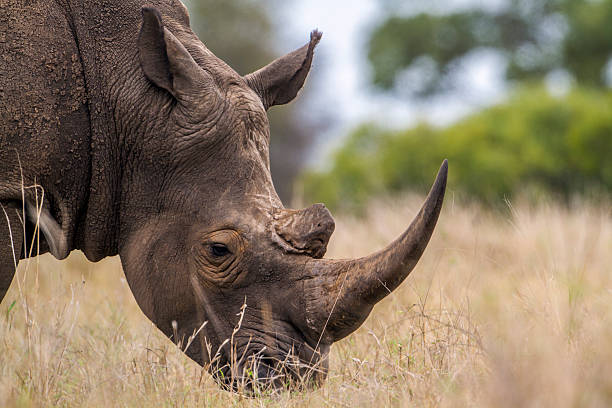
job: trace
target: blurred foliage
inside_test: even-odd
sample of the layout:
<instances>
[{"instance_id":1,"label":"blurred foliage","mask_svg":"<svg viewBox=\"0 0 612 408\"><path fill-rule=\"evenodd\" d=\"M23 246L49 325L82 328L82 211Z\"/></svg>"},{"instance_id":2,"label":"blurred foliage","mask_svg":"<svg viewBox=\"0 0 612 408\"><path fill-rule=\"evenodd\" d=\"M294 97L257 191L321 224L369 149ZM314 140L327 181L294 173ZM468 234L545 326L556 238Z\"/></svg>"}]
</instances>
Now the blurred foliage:
<instances>
[{"instance_id":1,"label":"blurred foliage","mask_svg":"<svg viewBox=\"0 0 612 408\"><path fill-rule=\"evenodd\" d=\"M499 10L470 9L449 14L433 14L423 13L406 17L393 15L376 28L369 41L369 60L373 68L373 83L389 91L397 85L402 75L411 70L418 76L413 93L424 97L444 90L453 84L448 79L464 58L474 51L491 48L503 54L507 61L506 78L514 80L533 80L542 78L552 71L563 70L572 75L579 85L601 87L606 85L605 69L612 56L612 0L508 0L507 5Z\"/></svg>"},{"instance_id":2,"label":"blurred foliage","mask_svg":"<svg viewBox=\"0 0 612 408\"><path fill-rule=\"evenodd\" d=\"M185 2L190 12L192 28L211 51L226 62L241 75L245 75L266 65L278 57L294 50L285 48L278 50L274 41L277 37L271 17L272 7L279 7L281 3L274 0L190 0ZM304 117L299 114L299 97L289 105L272 108L269 112L271 128L271 140L270 153L272 177L277 191L284 202L291 198L293 183L297 175L301 171L313 141L311 129L313 125L306 123ZM304 33L304 43L308 42L308 33ZM284 6L292 3L287 1Z\"/></svg>"},{"instance_id":3,"label":"blurred foliage","mask_svg":"<svg viewBox=\"0 0 612 408\"><path fill-rule=\"evenodd\" d=\"M263 1L251 0L191 0L185 3L189 8L192 28L209 49L243 75L256 70L272 61L277 55L272 46L273 27L269 16L269 12Z\"/></svg>"},{"instance_id":4,"label":"blurred foliage","mask_svg":"<svg viewBox=\"0 0 612 408\"><path fill-rule=\"evenodd\" d=\"M496 205L520 192L552 192L568 199L572 194L593 190L612 191L612 92L607 93L577 89L563 97L557 98L551 96L542 88L521 91L504 104L486 109L442 130L425 124L403 131L386 131L374 125L363 125L352 133L344 145L333 154L332 166L328 171L307 173L303 180L305 196L335 208L351 210L360 209L370 197L389 191L394 192L415 187L426 193L444 157L449 159L449 190L455 192L463 192L469 197Z\"/></svg>"}]
</instances>

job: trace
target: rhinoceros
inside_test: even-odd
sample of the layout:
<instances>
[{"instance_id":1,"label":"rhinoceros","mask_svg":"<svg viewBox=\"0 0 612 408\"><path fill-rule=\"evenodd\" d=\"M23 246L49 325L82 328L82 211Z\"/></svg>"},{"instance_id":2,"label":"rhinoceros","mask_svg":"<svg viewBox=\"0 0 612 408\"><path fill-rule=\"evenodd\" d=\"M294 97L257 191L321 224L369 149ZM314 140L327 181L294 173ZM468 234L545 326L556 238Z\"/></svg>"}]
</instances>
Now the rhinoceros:
<instances>
[{"instance_id":1,"label":"rhinoceros","mask_svg":"<svg viewBox=\"0 0 612 408\"><path fill-rule=\"evenodd\" d=\"M81 250L91 262L119 254L129 287L143 313L168 337L189 346L184 351L192 360L209 369L220 383L232 387L247 377L257 384L287 384L287 379L310 378L316 383L326 377L330 345L355 331L366 319L375 304L400 285L417 263L431 237L441 209L446 185L447 165L445 160L422 208L405 232L385 249L360 259L335 260L323 259L335 222L326 207L320 203L301 210L285 209L275 191L270 175L268 108L292 101L305 82L321 32L312 31L308 44L243 77L212 53L191 30L187 9L177 0L21 0L1 0L0 17L0 300L5 296L20 258L49 252L58 259L66 258L72 250ZM38 249L30 251L36 239Z\"/></svg>"}]
</instances>

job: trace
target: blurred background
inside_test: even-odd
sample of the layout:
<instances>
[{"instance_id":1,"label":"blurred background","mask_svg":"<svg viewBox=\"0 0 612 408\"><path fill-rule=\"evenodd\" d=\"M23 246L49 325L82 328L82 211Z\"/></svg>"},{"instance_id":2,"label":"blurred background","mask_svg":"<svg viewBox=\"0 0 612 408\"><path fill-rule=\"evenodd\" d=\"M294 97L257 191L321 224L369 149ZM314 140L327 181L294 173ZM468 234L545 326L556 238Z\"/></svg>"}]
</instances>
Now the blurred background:
<instances>
[{"instance_id":1,"label":"blurred background","mask_svg":"<svg viewBox=\"0 0 612 408\"><path fill-rule=\"evenodd\" d=\"M600 196L612 190L612 23L612 0L375 0L335 0L188 0L193 28L210 49L244 75L307 42L309 31L317 27L324 33L307 87L292 105L271 109L272 138L271 149L272 172L278 192L287 204L295 197L304 202L324 202L334 209L360 211L372 197L406 191L426 192L443 157L451 160L450 187L454 195L496 206L518 195L532 199L551 195L565 202L578 195Z\"/></svg>"}]
</instances>

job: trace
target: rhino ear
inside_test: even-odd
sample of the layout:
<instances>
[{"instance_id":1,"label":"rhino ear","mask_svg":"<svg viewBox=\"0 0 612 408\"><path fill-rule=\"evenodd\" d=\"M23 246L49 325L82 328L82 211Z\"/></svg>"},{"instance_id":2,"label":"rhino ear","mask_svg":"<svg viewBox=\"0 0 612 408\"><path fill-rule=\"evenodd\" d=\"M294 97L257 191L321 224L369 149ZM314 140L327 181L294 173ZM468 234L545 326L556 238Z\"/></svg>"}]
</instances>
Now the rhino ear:
<instances>
[{"instance_id":1,"label":"rhino ear","mask_svg":"<svg viewBox=\"0 0 612 408\"><path fill-rule=\"evenodd\" d=\"M141 66L147 78L157 86L164 89L178 99L193 92L196 79L203 75L202 70L187 50L181 43L163 24L161 15L155 8L143 7L142 12L143 21L138 40L139 57Z\"/></svg>"},{"instance_id":2,"label":"rhino ear","mask_svg":"<svg viewBox=\"0 0 612 408\"><path fill-rule=\"evenodd\" d=\"M301 48L274 61L268 65L253 73L246 76L245 79L248 84L260 97L266 109L272 106L286 104L295 98L305 81L310 69L315 48L322 36L321 32L314 30L310 36L310 42Z\"/></svg>"}]
</instances>

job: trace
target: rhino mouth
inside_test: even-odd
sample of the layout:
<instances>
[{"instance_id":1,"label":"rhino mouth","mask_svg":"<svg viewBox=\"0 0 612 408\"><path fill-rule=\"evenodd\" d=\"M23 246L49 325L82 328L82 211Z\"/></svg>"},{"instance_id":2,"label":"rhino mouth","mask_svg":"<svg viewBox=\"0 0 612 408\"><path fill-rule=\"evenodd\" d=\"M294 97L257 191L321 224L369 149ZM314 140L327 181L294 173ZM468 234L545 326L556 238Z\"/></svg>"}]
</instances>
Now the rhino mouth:
<instances>
[{"instance_id":1,"label":"rhino mouth","mask_svg":"<svg viewBox=\"0 0 612 408\"><path fill-rule=\"evenodd\" d=\"M239 392L249 392L284 389L312 389L325 378L326 371L301 361L297 356L289 355L282 357L266 353L266 350L261 350L247 357L241 364L233 365L227 363L213 370L212 375L217 382L228 391Z\"/></svg>"},{"instance_id":2,"label":"rhino mouth","mask_svg":"<svg viewBox=\"0 0 612 408\"><path fill-rule=\"evenodd\" d=\"M236 347L223 348L220 357L210 370L216 381L227 390L235 392L248 392L283 389L311 389L324 380L327 374L326 363L327 351L323 350L316 351L299 332L295 331L291 336L277 334L275 342L268 338L255 340L251 337L243 336L236 339Z\"/></svg>"},{"instance_id":3,"label":"rhino mouth","mask_svg":"<svg viewBox=\"0 0 612 408\"><path fill-rule=\"evenodd\" d=\"M304 371L300 366L288 361L282 361L278 358L261 353L256 353L248 358L246 362L235 367L227 364L217 369L213 372L213 376L218 383L225 389L232 392L249 393L254 393L257 391L274 390L286 388L294 388L301 387L304 382L300 379L304 375Z\"/></svg>"}]
</instances>

